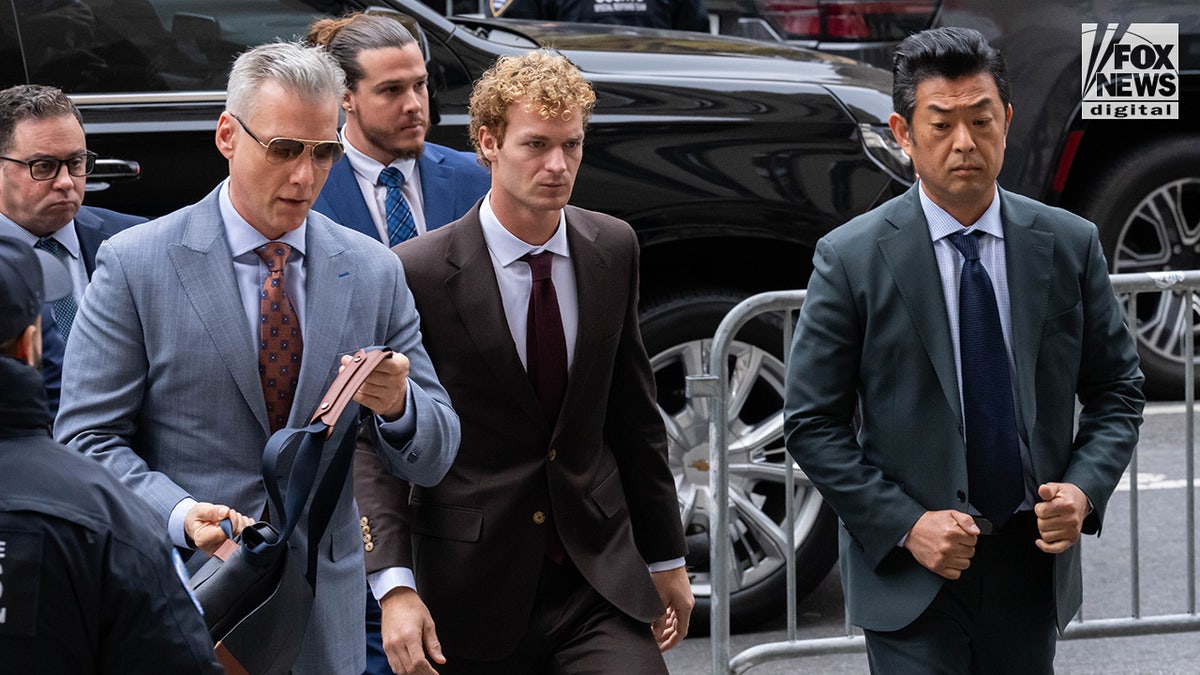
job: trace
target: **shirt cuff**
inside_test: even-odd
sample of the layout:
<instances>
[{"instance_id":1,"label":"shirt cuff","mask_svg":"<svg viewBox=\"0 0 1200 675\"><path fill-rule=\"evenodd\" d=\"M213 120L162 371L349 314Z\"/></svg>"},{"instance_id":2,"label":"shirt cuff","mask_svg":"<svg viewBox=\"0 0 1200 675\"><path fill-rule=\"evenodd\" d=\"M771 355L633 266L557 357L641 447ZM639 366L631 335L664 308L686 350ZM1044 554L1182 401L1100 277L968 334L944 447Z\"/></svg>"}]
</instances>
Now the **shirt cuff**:
<instances>
[{"instance_id":1,"label":"shirt cuff","mask_svg":"<svg viewBox=\"0 0 1200 675\"><path fill-rule=\"evenodd\" d=\"M401 445L408 442L415 435L416 423L415 403L413 392L413 383L409 379L406 389L406 401L404 413L396 420L387 423L381 416L375 415L382 433L386 433L388 442L394 446Z\"/></svg>"},{"instance_id":2,"label":"shirt cuff","mask_svg":"<svg viewBox=\"0 0 1200 675\"><path fill-rule=\"evenodd\" d=\"M678 558L666 561L651 563L647 565L649 572L652 573L661 572L676 569L685 566L686 562L684 557L680 557Z\"/></svg>"},{"instance_id":3,"label":"shirt cuff","mask_svg":"<svg viewBox=\"0 0 1200 675\"><path fill-rule=\"evenodd\" d=\"M403 587L415 589L415 577L411 568L397 567L391 567L367 575L367 579L373 595L377 601L381 600L387 593L396 588Z\"/></svg>"},{"instance_id":4,"label":"shirt cuff","mask_svg":"<svg viewBox=\"0 0 1200 675\"><path fill-rule=\"evenodd\" d=\"M186 515L198 502L191 497L185 497L178 502L172 510L168 522L168 532L172 541L176 546L187 549L195 549L194 543L188 541L184 528L184 523Z\"/></svg>"}]
</instances>

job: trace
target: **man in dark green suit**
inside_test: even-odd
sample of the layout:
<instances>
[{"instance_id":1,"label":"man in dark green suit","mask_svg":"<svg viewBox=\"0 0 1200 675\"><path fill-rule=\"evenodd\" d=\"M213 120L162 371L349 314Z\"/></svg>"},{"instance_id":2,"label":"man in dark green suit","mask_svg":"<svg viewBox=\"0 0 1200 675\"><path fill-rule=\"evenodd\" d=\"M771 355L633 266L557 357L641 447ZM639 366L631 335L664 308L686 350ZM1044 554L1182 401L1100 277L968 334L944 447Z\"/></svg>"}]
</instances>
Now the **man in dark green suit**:
<instances>
[{"instance_id":1,"label":"man in dark green suit","mask_svg":"<svg viewBox=\"0 0 1200 675\"><path fill-rule=\"evenodd\" d=\"M1095 226L1074 215L1002 190L996 185L1013 108L1003 59L976 30L945 28L915 34L897 46L891 130L913 161L921 181L905 194L831 232L817 244L813 271L792 347L785 407L786 447L841 518L841 571L850 619L865 630L871 670L877 673L1052 673L1056 626L1063 629L1081 603L1080 533L1099 533L1106 505L1136 445L1144 400L1135 346L1111 286ZM992 358L999 365L985 378L978 377L979 363ZM984 305L991 323L976 318Z\"/></svg>"}]
</instances>

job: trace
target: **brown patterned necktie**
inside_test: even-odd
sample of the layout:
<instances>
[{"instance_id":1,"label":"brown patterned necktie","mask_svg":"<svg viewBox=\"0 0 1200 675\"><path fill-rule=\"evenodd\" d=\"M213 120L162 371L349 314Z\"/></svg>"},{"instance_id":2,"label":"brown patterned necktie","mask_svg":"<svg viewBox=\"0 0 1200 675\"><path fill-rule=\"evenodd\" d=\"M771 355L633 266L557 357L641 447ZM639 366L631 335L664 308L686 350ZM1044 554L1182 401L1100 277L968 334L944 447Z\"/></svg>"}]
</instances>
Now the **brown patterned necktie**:
<instances>
[{"instance_id":1,"label":"brown patterned necktie","mask_svg":"<svg viewBox=\"0 0 1200 675\"><path fill-rule=\"evenodd\" d=\"M286 426L298 382L303 346L299 320L284 287L284 268L291 250L289 245L279 242L270 242L254 249L270 270L261 289L259 369L271 432Z\"/></svg>"}]
</instances>

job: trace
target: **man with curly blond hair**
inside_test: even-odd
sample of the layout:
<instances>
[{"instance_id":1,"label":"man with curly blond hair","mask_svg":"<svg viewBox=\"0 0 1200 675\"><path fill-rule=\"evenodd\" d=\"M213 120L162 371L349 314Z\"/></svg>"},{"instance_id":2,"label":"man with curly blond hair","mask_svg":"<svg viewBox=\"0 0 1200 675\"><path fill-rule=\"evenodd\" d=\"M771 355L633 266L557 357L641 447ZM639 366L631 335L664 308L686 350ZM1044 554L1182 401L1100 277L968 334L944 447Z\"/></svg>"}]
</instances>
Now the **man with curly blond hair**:
<instances>
[{"instance_id":1,"label":"man with curly blond hair","mask_svg":"<svg viewBox=\"0 0 1200 675\"><path fill-rule=\"evenodd\" d=\"M654 379L638 328L638 245L628 223L567 205L582 158L585 125L596 99L590 86L565 58L542 52L501 58L477 83L470 102L472 144L491 173L491 191L462 219L396 247L421 314L424 342L463 422L463 439L456 462L440 485L427 489L395 480L368 454L356 466L356 495L374 546L366 557L368 571L408 576L382 597L384 643L391 667L398 673L667 673L661 654L684 638L694 602L682 558L686 550L667 453L666 433L655 403Z\"/></svg>"}]
</instances>

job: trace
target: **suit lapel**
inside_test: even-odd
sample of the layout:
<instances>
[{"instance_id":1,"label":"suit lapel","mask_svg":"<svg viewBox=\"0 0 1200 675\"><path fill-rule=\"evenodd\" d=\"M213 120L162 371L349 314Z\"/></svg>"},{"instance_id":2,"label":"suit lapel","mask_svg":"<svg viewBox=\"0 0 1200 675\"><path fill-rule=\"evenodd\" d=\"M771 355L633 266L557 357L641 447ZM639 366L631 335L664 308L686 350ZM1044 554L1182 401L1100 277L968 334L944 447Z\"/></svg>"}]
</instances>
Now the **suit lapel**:
<instances>
[{"instance_id":1,"label":"suit lapel","mask_svg":"<svg viewBox=\"0 0 1200 675\"><path fill-rule=\"evenodd\" d=\"M454 182L455 173L454 169L443 164L443 156L439 151L427 144L425 149L418 161L421 184L423 213L427 229L432 230L454 220L454 209L456 189Z\"/></svg>"},{"instance_id":2,"label":"suit lapel","mask_svg":"<svg viewBox=\"0 0 1200 675\"><path fill-rule=\"evenodd\" d=\"M567 235L576 282L578 314L578 327L573 360L558 420L560 424L571 417L569 413L579 397L589 393L579 391L584 383L590 381L589 374L598 352L599 341L604 338L604 317L624 316L627 296L613 292L608 281L610 254L597 244L598 229L594 223L579 215L578 210L567 207Z\"/></svg>"},{"instance_id":3,"label":"suit lapel","mask_svg":"<svg viewBox=\"0 0 1200 675\"><path fill-rule=\"evenodd\" d=\"M349 310L353 300L355 260L354 252L346 248L330 229L337 225L310 214L307 223L306 242L304 344L300 377L289 421L289 426L304 426L316 410L324 393L335 375L343 332L350 321Z\"/></svg>"},{"instance_id":4,"label":"suit lapel","mask_svg":"<svg viewBox=\"0 0 1200 675\"><path fill-rule=\"evenodd\" d=\"M1036 389L1035 375L1052 273L1054 237L1051 233L1034 229L1036 215L1032 210L1023 208L1001 190L1001 217L1005 233L1006 263L1010 298L1021 300L1011 303L1011 336L1021 410L1027 438L1036 419Z\"/></svg>"},{"instance_id":5,"label":"suit lapel","mask_svg":"<svg viewBox=\"0 0 1200 675\"><path fill-rule=\"evenodd\" d=\"M269 429L261 382L258 373L257 357L234 274L232 256L224 235L224 227L217 200L217 191L215 190L189 213L181 243L168 246L168 255L186 295L199 317L244 399L265 431Z\"/></svg>"},{"instance_id":6,"label":"suit lapel","mask_svg":"<svg viewBox=\"0 0 1200 675\"><path fill-rule=\"evenodd\" d=\"M83 206L76 215L75 220L76 235L80 245L81 255L88 279L93 275L95 266L95 258L101 243L109 236L99 229L100 220Z\"/></svg>"},{"instance_id":7,"label":"suit lapel","mask_svg":"<svg viewBox=\"0 0 1200 675\"><path fill-rule=\"evenodd\" d=\"M949 407L962 420L957 377L947 313L937 264L927 226L916 191L920 186L915 184L885 217L897 230L880 238L877 245L899 291L904 307L910 315L913 326L933 367Z\"/></svg>"},{"instance_id":8,"label":"suit lapel","mask_svg":"<svg viewBox=\"0 0 1200 675\"><path fill-rule=\"evenodd\" d=\"M496 280L494 267L484 239L477 206L465 216L461 224L457 225L447 247L448 274L445 281L448 294L473 343L500 382L510 386L507 393L515 398L528 415L544 428L548 428L548 424L518 353L504 313L503 303Z\"/></svg>"},{"instance_id":9,"label":"suit lapel","mask_svg":"<svg viewBox=\"0 0 1200 675\"><path fill-rule=\"evenodd\" d=\"M348 158L342 158L330 171L326 184L322 190L318 201L313 208L341 225L360 232L376 240L380 240L380 235L370 214Z\"/></svg>"}]
</instances>

